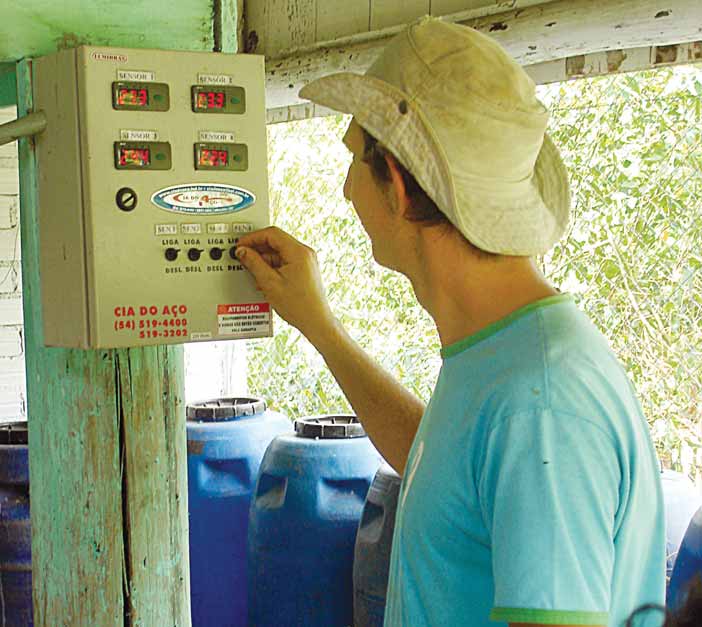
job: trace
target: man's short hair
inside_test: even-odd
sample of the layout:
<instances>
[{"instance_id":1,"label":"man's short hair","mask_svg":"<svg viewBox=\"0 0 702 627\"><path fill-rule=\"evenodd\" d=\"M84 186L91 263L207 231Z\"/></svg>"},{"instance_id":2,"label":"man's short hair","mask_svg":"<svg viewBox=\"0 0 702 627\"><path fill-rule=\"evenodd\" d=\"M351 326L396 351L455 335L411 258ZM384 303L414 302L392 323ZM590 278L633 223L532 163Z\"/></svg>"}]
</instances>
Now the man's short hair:
<instances>
[{"instance_id":1,"label":"man's short hair","mask_svg":"<svg viewBox=\"0 0 702 627\"><path fill-rule=\"evenodd\" d=\"M411 173L396 159L397 165L403 180L410 203L410 206L404 217L410 221L419 223L425 226L433 226L444 225L455 228L436 204L421 187ZM392 154L379 143L377 139L361 127L364 139L363 161L368 164L375 179L382 183L389 183L391 179L390 170L385 157L388 154ZM501 255L483 250L466 240L468 244L475 253L482 258L496 258Z\"/></svg>"}]
</instances>

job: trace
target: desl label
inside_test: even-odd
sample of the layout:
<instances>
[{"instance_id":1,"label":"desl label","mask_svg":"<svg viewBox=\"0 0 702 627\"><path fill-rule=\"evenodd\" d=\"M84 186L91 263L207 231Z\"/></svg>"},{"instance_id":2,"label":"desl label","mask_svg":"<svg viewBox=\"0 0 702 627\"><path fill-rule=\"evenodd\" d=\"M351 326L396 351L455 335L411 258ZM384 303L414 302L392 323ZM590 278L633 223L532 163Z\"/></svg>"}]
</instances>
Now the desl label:
<instances>
[{"instance_id":1,"label":"desl label","mask_svg":"<svg viewBox=\"0 0 702 627\"><path fill-rule=\"evenodd\" d=\"M221 304L217 306L218 329L219 335L234 337L249 337L255 334L272 333L272 323L271 312L269 303L263 302L261 303L227 304Z\"/></svg>"}]
</instances>

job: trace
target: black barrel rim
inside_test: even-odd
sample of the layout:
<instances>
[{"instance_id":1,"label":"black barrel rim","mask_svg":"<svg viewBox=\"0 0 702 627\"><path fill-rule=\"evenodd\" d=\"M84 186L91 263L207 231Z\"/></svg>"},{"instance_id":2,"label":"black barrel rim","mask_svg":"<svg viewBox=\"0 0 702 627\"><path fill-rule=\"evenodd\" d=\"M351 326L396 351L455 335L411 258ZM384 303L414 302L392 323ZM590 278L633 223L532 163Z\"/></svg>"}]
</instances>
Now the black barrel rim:
<instances>
[{"instance_id":1,"label":"black barrel rim","mask_svg":"<svg viewBox=\"0 0 702 627\"><path fill-rule=\"evenodd\" d=\"M294 422L295 433L298 437L319 439L345 439L362 437L366 436L365 430L355 415L325 415L321 416L312 416L299 419Z\"/></svg>"},{"instance_id":2,"label":"black barrel rim","mask_svg":"<svg viewBox=\"0 0 702 627\"><path fill-rule=\"evenodd\" d=\"M19 421L17 422L9 423L0 426L0 445L28 445L28 429L26 421Z\"/></svg>"},{"instance_id":3,"label":"black barrel rim","mask_svg":"<svg viewBox=\"0 0 702 627\"><path fill-rule=\"evenodd\" d=\"M264 413L267 408L266 402L260 398L242 397L229 397L209 400L191 404L187 406L187 419L190 421L221 422L234 420L246 416L252 416Z\"/></svg>"}]
</instances>

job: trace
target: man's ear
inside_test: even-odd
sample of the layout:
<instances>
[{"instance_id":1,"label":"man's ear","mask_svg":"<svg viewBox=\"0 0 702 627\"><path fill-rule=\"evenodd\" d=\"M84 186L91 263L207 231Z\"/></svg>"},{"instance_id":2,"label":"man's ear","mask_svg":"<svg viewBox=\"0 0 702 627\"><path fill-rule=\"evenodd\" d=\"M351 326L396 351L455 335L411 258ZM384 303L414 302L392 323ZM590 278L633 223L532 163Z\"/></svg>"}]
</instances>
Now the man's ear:
<instances>
[{"instance_id":1,"label":"man's ear","mask_svg":"<svg viewBox=\"0 0 702 627\"><path fill-rule=\"evenodd\" d=\"M393 155L386 152L384 155L389 171L391 179L392 192L394 197L396 210L403 216L405 216L410 206L410 200L407 194L406 186L404 180L400 171L400 167L396 159Z\"/></svg>"}]
</instances>

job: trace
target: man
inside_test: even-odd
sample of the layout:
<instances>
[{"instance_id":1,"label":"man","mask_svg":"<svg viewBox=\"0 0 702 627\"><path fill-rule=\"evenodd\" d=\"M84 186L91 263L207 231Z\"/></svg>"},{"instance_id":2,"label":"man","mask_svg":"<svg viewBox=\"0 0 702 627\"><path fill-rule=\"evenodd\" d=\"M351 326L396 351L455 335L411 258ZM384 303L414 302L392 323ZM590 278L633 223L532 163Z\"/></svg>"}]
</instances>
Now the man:
<instances>
[{"instance_id":1,"label":"man","mask_svg":"<svg viewBox=\"0 0 702 627\"><path fill-rule=\"evenodd\" d=\"M279 314L306 335L323 356L379 451L404 476L393 545L385 624L391 627L487 626L491 620L513 625L593 625L619 627L638 605L663 602L664 554L662 501L657 465L647 426L628 379L603 338L567 296L559 293L542 275L531 257L545 253L566 230L570 202L567 177L556 148L545 134L547 114L526 74L489 38L467 28L425 17L393 39L366 75L339 74L319 79L303 89L301 96L354 116L343 142L353 155L344 189L371 240L376 261L409 277L419 302L434 319L441 339L443 364L431 401L426 408L362 351L338 324L327 303L313 251L274 227L240 238L239 257Z\"/></svg>"}]
</instances>

